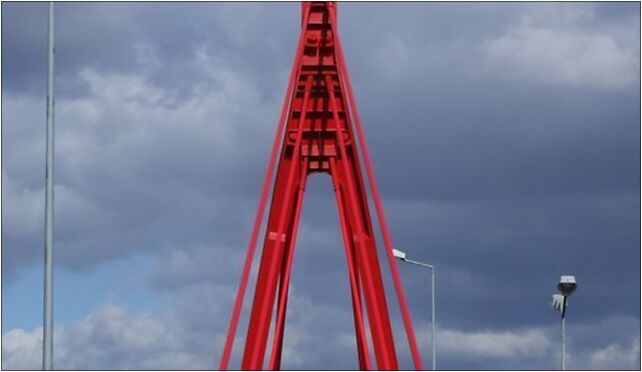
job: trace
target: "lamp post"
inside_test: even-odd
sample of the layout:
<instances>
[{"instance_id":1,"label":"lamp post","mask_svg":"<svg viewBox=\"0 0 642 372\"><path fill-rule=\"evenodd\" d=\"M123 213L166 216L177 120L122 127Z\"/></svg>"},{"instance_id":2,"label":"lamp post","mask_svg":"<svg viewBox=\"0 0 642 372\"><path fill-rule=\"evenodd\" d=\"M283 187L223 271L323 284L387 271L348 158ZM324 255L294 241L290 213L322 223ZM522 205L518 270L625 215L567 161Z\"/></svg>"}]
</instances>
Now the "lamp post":
<instances>
[{"instance_id":1,"label":"lamp post","mask_svg":"<svg viewBox=\"0 0 642 372\"><path fill-rule=\"evenodd\" d=\"M54 54L55 50L54 43L54 2L49 2L48 60L47 77L46 130L46 156L45 195L45 247L43 305L43 345L42 364L43 370L53 370L53 248L53 240L54 184L53 180L54 172Z\"/></svg>"},{"instance_id":2,"label":"lamp post","mask_svg":"<svg viewBox=\"0 0 642 372\"><path fill-rule=\"evenodd\" d=\"M432 307L431 316L431 335L432 343L431 347L432 357L432 370L436 370L436 323L435 300L435 281L436 277L434 265L409 259L407 257L406 253L397 249L393 249L393 256L398 259L404 262L427 268L431 270L431 309Z\"/></svg>"},{"instance_id":3,"label":"lamp post","mask_svg":"<svg viewBox=\"0 0 642 372\"><path fill-rule=\"evenodd\" d=\"M565 319L567 303L567 298L574 292L577 287L577 285L575 277L570 275L562 275L557 286L559 293L552 296L552 301L551 303L552 307L560 311L561 317L561 369L563 372L566 368L565 362L566 356L565 323Z\"/></svg>"}]
</instances>

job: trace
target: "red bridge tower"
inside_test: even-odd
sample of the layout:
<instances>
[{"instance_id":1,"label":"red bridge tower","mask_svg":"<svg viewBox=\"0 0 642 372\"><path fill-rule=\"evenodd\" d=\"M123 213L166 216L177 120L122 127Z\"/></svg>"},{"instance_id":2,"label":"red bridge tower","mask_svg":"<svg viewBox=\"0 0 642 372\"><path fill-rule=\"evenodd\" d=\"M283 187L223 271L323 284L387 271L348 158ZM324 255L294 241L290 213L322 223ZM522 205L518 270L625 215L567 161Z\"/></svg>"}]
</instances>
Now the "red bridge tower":
<instances>
[{"instance_id":1,"label":"red bridge tower","mask_svg":"<svg viewBox=\"0 0 642 372\"><path fill-rule=\"evenodd\" d=\"M392 255L392 245L367 147L337 30L337 11L335 2L304 2L302 6L302 29L274 143L250 240L220 366L221 371L227 369L259 232L278 153L279 158L257 281L241 365L241 369L258 370L263 368L270 327L274 320L274 334L268 366L272 371L280 369L289 282L299 220L307 176L314 172L327 173L332 177L348 266L355 324L357 351L360 369L372 369L364 321L363 302L366 310L377 369L390 370L399 369L375 241L359 158L361 150L384 241L387 260L390 267L415 368L423 369L396 263Z\"/></svg>"}]
</instances>

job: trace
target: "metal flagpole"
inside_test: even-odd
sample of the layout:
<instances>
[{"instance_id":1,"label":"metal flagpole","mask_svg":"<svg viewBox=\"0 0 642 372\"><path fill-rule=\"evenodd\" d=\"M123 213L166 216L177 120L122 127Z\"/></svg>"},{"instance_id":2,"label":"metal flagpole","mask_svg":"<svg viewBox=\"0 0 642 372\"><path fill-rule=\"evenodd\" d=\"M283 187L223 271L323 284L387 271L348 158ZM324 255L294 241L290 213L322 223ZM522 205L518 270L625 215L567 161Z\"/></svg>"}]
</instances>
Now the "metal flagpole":
<instances>
[{"instance_id":1,"label":"metal flagpole","mask_svg":"<svg viewBox=\"0 0 642 372\"><path fill-rule=\"evenodd\" d=\"M54 147L54 2L49 2L48 59L47 82L46 139L46 176L45 199L45 253L44 276L44 291L43 310L44 316L43 339L43 370L53 370L53 228L54 186L53 181L54 171L53 167Z\"/></svg>"}]
</instances>

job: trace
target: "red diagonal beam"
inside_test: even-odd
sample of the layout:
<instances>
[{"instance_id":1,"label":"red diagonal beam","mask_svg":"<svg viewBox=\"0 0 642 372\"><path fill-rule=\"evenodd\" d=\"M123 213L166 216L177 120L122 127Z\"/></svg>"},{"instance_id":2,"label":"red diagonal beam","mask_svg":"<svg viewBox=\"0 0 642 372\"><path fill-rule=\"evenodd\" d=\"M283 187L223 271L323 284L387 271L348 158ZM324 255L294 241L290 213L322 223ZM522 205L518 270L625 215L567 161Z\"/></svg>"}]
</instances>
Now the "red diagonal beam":
<instances>
[{"instance_id":1,"label":"red diagonal beam","mask_svg":"<svg viewBox=\"0 0 642 372\"><path fill-rule=\"evenodd\" d=\"M397 296L400 305L404 326L406 331L411 353L416 370L423 370L423 365L417 344L415 335L403 287L401 282L397 265L392 252L393 246L386 220L376 179L370 158L368 149L357 105L355 100L351 82L348 74L343 50L340 39L336 30L336 24L333 18L331 23L335 37L337 61L339 65L339 74L347 92L350 110L356 127L359 143L366 167L367 177L372 193L378 220L380 224L386 250L389 267L390 267ZM329 17L334 18L332 13Z\"/></svg>"},{"instance_id":2,"label":"red diagonal beam","mask_svg":"<svg viewBox=\"0 0 642 372\"><path fill-rule=\"evenodd\" d=\"M269 367L270 370L276 370L280 368L281 354L283 341L285 316L291 271L291 269L299 224L303 199L307 177L306 169L308 160L306 158L303 163L303 169L299 183L299 187L294 215L294 222L292 227L292 231L287 252L287 257L283 267L284 271L282 274L279 291L280 291L277 308L277 315L273 345Z\"/></svg>"},{"instance_id":3,"label":"red diagonal beam","mask_svg":"<svg viewBox=\"0 0 642 372\"><path fill-rule=\"evenodd\" d=\"M231 318L226 336L226 340L220 362L219 370L227 370L235 336L236 336L241 309L246 290L259 232L270 188L280 144L283 139L283 134L286 124L286 120L293 90L295 81L298 75L304 42L304 35L301 33L298 44L289 80L285 94L285 99L283 103L277 129L270 156L267 169L262 187L261 195L254 221L250 240L248 246L242 272L241 279L237 292ZM304 12L302 19L305 24L308 18L309 12Z\"/></svg>"},{"instance_id":4,"label":"red diagonal beam","mask_svg":"<svg viewBox=\"0 0 642 372\"><path fill-rule=\"evenodd\" d=\"M367 218L358 212L368 207L365 198L365 194L361 195L362 200L358 201L357 188L364 189L362 184L357 185L353 174L356 170L351 169L349 162L350 158L342 135L337 135L337 141L340 152L340 162L343 168L347 189L347 195L350 202L349 212L347 217L356 223L356 233L360 247L359 254L363 256L359 263L364 266L360 268L365 284L365 292L371 331L378 367L385 370L398 369L394 346L394 340L392 335L383 286L381 282L381 276L377 261L374 244L367 244L366 239L370 239L374 243L374 236L368 237L364 224L370 225L370 221L363 221ZM329 77L326 77L326 84L329 94L332 114L336 123L341 123L334 91L334 85ZM358 167L358 160L355 156L353 167Z\"/></svg>"},{"instance_id":5,"label":"red diagonal beam","mask_svg":"<svg viewBox=\"0 0 642 372\"><path fill-rule=\"evenodd\" d=\"M312 77L308 76L305 83L303 103L300 124L298 128L294 148L293 159L287 174L282 206L276 198L272 201L280 208L278 222L272 252L268 252L265 247L257 281L257 287L249 325L242 365L242 369L255 370L262 369L266 343L268 335L271 311L274 304L274 292L276 288L277 270L282 254L279 250L283 242L285 228L287 220L290 198L294 184L294 176L299 165L297 161L301 148L303 125L307 111L311 89L313 81ZM272 232L266 231L267 236ZM279 171L285 170L280 167ZM271 239L266 236L266 240Z\"/></svg>"}]
</instances>

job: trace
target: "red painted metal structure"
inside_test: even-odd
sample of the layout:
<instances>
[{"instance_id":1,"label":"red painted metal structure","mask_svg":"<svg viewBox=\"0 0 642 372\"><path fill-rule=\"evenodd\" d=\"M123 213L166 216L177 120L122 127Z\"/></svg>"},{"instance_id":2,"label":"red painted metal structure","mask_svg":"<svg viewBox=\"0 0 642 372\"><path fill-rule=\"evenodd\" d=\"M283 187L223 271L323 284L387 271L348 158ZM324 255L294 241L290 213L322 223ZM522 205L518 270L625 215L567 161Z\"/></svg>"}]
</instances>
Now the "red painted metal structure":
<instances>
[{"instance_id":1,"label":"red painted metal structure","mask_svg":"<svg viewBox=\"0 0 642 372\"><path fill-rule=\"evenodd\" d=\"M361 150L384 241L387 259L390 267L415 368L423 369L396 263L392 255L392 245L354 96L337 30L337 11L335 2L304 2L302 6L302 30L265 179L220 365L221 370L227 370L264 211L278 154L280 154L254 297L242 359L241 368L247 370L259 370L263 368L271 325L274 324L268 368L272 370L280 369L290 274L307 175L316 172L327 173L332 177L347 260L351 290L356 334L357 354L360 369L372 369L363 309L365 305L376 368L386 370L398 369L398 363L367 199L359 157Z\"/></svg>"}]
</instances>

